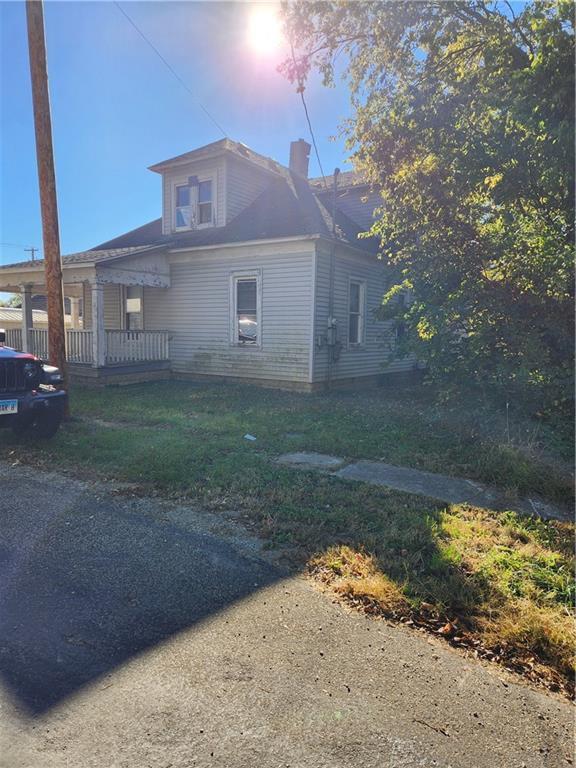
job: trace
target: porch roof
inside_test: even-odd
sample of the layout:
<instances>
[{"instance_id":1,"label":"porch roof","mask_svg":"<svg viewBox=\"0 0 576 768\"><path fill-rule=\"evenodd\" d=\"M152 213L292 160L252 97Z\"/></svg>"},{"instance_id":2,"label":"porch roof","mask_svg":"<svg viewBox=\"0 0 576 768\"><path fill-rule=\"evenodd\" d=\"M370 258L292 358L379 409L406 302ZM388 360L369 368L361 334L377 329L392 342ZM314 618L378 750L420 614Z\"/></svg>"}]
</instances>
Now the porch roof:
<instances>
[{"instance_id":1,"label":"porch roof","mask_svg":"<svg viewBox=\"0 0 576 768\"><path fill-rule=\"evenodd\" d=\"M93 249L62 257L64 294L72 296L81 296L81 283L112 283L156 287L168 287L170 283L169 267L167 263L165 246L147 245L135 247ZM23 286L29 286L33 292L44 293L45 287L44 260L35 260L0 266L0 291L15 292L21 291Z\"/></svg>"},{"instance_id":2,"label":"porch roof","mask_svg":"<svg viewBox=\"0 0 576 768\"><path fill-rule=\"evenodd\" d=\"M136 247L134 246L129 246L113 248L98 248L62 256L62 266L81 264L88 265L112 261L128 256L137 255L152 250L155 246L149 244ZM18 262L4 265L0 265L0 270L23 269L29 268L33 270L43 267L44 259L37 259Z\"/></svg>"}]
</instances>

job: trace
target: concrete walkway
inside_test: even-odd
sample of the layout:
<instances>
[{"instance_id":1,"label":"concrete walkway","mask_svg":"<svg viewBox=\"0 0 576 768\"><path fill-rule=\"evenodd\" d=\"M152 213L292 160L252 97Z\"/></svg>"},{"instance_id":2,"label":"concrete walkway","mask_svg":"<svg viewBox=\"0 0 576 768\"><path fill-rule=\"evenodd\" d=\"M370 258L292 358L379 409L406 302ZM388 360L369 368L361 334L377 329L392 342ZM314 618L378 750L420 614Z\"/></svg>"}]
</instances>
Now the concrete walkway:
<instances>
[{"instance_id":1,"label":"concrete walkway","mask_svg":"<svg viewBox=\"0 0 576 768\"><path fill-rule=\"evenodd\" d=\"M262 545L233 520L189 506L123 496L108 485L79 483L71 478L0 464L0 767L14 768L570 768L572 713L569 703L526 686L497 667L485 665L432 638L342 609L305 579L288 575L263 557Z\"/></svg>"},{"instance_id":2,"label":"concrete walkway","mask_svg":"<svg viewBox=\"0 0 576 768\"><path fill-rule=\"evenodd\" d=\"M400 467L377 461L362 460L350 463L339 457L311 452L298 452L281 455L278 459L280 463L300 469L326 471L341 479L359 481L432 498L450 504L468 503L474 506L496 510L510 509L524 514L535 515L545 519L570 519L569 513L539 499L533 498L511 501L496 489L488 487L475 481L438 474L405 467Z\"/></svg>"}]
</instances>

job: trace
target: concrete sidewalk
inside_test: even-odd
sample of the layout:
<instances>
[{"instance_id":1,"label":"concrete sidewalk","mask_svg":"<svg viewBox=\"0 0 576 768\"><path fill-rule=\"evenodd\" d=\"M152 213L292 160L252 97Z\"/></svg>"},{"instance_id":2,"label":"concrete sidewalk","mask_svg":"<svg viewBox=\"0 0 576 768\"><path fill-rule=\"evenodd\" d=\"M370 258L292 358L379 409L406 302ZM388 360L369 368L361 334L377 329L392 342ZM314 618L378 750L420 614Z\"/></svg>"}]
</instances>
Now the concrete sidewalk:
<instances>
[{"instance_id":1,"label":"concrete sidewalk","mask_svg":"<svg viewBox=\"0 0 576 768\"><path fill-rule=\"evenodd\" d=\"M340 457L310 452L296 452L280 455L278 462L298 469L326 471L341 479L359 481L387 487L392 489L425 496L450 504L466 503L486 509L499 510L507 509L530 515L536 515L545 519L572 520L570 512L536 498L518 499L511 500L506 498L502 492L472 480L448 476L405 467L400 467L377 461L361 460L348 463Z\"/></svg>"},{"instance_id":2,"label":"concrete sidewalk","mask_svg":"<svg viewBox=\"0 0 576 768\"><path fill-rule=\"evenodd\" d=\"M531 689L498 668L482 664L427 636L344 610L302 577L289 576L265 558L259 542L232 521L189 507L148 499L126 498L101 485L91 485L21 467L0 466L0 709L0 767L5 768L187 768L205 766L238 768L568 768L571 756L572 708L562 699Z\"/></svg>"}]
</instances>

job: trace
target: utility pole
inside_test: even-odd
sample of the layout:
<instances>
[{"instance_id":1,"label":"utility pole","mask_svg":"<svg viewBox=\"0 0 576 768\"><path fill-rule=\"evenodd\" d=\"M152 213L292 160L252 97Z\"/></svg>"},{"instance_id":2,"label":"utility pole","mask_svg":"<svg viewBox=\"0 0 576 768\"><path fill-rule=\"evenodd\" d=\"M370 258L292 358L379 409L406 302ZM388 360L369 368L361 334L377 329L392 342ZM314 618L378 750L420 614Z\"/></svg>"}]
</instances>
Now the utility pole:
<instances>
[{"instance_id":1,"label":"utility pole","mask_svg":"<svg viewBox=\"0 0 576 768\"><path fill-rule=\"evenodd\" d=\"M66 385L67 379L64 314L57 203L47 71L42 0L26 0L26 8L28 39L36 144L42 223L45 277L47 296L49 357L50 363L59 367Z\"/></svg>"},{"instance_id":2,"label":"utility pole","mask_svg":"<svg viewBox=\"0 0 576 768\"><path fill-rule=\"evenodd\" d=\"M31 259L34 263L35 259L35 254L38 249L35 247L32 246L29 248L24 249L25 252L30 252L31 254Z\"/></svg>"}]
</instances>

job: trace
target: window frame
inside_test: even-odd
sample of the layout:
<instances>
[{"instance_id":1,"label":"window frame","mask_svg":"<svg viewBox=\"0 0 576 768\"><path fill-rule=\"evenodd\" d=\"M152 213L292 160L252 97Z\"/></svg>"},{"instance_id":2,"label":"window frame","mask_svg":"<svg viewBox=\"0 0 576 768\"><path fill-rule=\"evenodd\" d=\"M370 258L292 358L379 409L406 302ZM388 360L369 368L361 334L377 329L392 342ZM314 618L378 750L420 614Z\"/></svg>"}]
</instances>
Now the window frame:
<instances>
[{"instance_id":1,"label":"window frame","mask_svg":"<svg viewBox=\"0 0 576 768\"><path fill-rule=\"evenodd\" d=\"M177 190L182 187L189 189L189 203L188 207L190 208L190 222L192 222L192 197L190 187L190 185L183 183L178 183L174 182L172 190L173 208L173 231L186 231L192 229L191 225L178 226L177 221L177 213L178 209L184 207L177 205L178 198L177 197L178 193Z\"/></svg>"},{"instance_id":2,"label":"window frame","mask_svg":"<svg viewBox=\"0 0 576 768\"><path fill-rule=\"evenodd\" d=\"M144 330L144 286L134 285L129 286L125 285L122 288L121 296L122 304L122 319L123 329L136 332ZM140 301L140 310L138 313L132 313L127 311L128 293L128 288L137 288L140 295L138 297ZM140 317L141 328L137 329L129 328L128 314L138 314Z\"/></svg>"},{"instance_id":3,"label":"window frame","mask_svg":"<svg viewBox=\"0 0 576 768\"><path fill-rule=\"evenodd\" d=\"M252 270L241 270L231 272L229 278L229 338L230 346L248 349L262 349L262 269L254 269ZM239 341L237 337L237 283L248 280L256 280L256 306L257 328L256 343L250 343Z\"/></svg>"},{"instance_id":4,"label":"window frame","mask_svg":"<svg viewBox=\"0 0 576 768\"><path fill-rule=\"evenodd\" d=\"M348 282L347 309L347 343L348 349L359 349L365 345L366 314L367 300L367 285L366 280L350 275ZM351 311L351 285L359 285L359 309L357 313ZM358 315L358 341L351 341L350 336L350 318L352 314Z\"/></svg>"},{"instance_id":5,"label":"window frame","mask_svg":"<svg viewBox=\"0 0 576 768\"><path fill-rule=\"evenodd\" d=\"M215 208L214 193L215 187L213 177L203 178L198 177L199 184L198 189L198 198L196 202L198 223L196 224L196 228L204 228L214 226L215 218ZM200 223L200 205L206 205L206 203L201 203L199 197L199 188L201 183L205 183L210 181L211 187L211 199L210 197L211 214L210 221L206 222Z\"/></svg>"},{"instance_id":6,"label":"window frame","mask_svg":"<svg viewBox=\"0 0 576 768\"><path fill-rule=\"evenodd\" d=\"M182 206L177 206L177 190L179 187L191 187L187 182L188 177L172 181L172 209L171 213L172 219L172 231L176 232L191 231L216 226L216 180L215 175L211 175L201 176L196 174L199 183L210 181L211 185L211 220L208 222L192 224L194 217L198 222L199 218L199 194L192 195L192 189L190 188L190 201L189 205L191 210L190 226L177 226L177 208Z\"/></svg>"}]
</instances>

